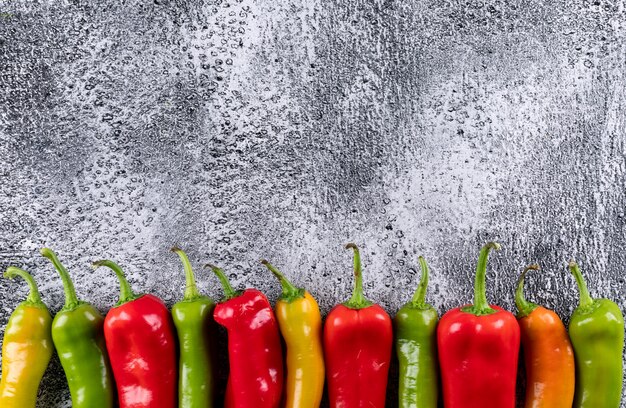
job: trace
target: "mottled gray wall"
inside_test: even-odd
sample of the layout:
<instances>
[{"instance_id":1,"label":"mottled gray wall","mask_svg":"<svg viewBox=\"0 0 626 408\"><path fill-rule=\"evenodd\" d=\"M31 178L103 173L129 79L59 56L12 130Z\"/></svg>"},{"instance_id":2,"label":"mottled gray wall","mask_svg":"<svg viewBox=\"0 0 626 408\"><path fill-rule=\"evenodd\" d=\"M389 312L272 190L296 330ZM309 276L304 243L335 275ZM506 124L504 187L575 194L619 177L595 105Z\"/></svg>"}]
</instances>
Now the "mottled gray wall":
<instances>
[{"instance_id":1,"label":"mottled gray wall","mask_svg":"<svg viewBox=\"0 0 626 408\"><path fill-rule=\"evenodd\" d=\"M504 249L491 257L487 298L513 311L513 284L524 265L538 261L544 270L529 278L528 293L532 299L556 309L566 321L575 306L577 291L565 264L571 257L580 261L593 295L613 298L626 308L624 276L626 180L626 18L623 1L498 1L250 0L105 2L0 0L0 266L17 265L33 272L52 311L59 310L64 299L59 277L37 251L42 245L54 248L72 273L79 294L105 312L117 299L117 285L108 270L91 271L89 261L107 256L123 264L135 288L159 294L170 306L182 296L184 281L179 260L167 250L178 242L198 268L207 260L227 268L236 287L259 286L274 302L280 289L257 260L267 258L316 296L324 312L348 297L351 286L351 254L341 247L350 240L362 245L367 295L393 314L410 296L416 284L417 255L424 254L433 268L429 299L441 312L471 301L471 284L478 248L487 240L499 240ZM69 395L56 357L42 383L40 407L66 407ZM0 334L13 308L26 294L23 283L0 280ZM216 299L221 293L214 276L198 270L201 289ZM395 400L394 384L389 388L390 406Z\"/></svg>"}]
</instances>

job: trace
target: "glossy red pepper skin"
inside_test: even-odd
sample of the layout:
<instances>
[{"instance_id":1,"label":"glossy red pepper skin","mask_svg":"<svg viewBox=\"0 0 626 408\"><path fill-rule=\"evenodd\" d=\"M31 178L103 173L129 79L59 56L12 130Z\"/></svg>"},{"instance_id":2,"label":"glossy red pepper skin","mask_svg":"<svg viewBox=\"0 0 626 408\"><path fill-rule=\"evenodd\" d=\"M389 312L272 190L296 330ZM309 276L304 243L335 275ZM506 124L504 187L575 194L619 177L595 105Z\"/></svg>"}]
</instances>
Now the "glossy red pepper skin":
<instances>
[{"instance_id":1,"label":"glossy red pepper skin","mask_svg":"<svg viewBox=\"0 0 626 408\"><path fill-rule=\"evenodd\" d=\"M459 308L448 311L440 321L438 328L438 343L440 364L442 368L443 396L445 408L515 408L515 389L520 339L520 330L514 315L497 306L490 306L498 312L484 316L477 316L464 312Z\"/></svg>"},{"instance_id":2,"label":"glossy red pepper skin","mask_svg":"<svg viewBox=\"0 0 626 408\"><path fill-rule=\"evenodd\" d=\"M332 309L327 318L324 331L325 359L328 375L328 387L330 406L353 408L378 407L383 408L385 404L386 392L393 337L392 332L392 323L388 314L379 305L372 305L363 309L357 310L341 305L337 305Z\"/></svg>"},{"instance_id":3,"label":"glossy red pepper skin","mask_svg":"<svg viewBox=\"0 0 626 408\"><path fill-rule=\"evenodd\" d=\"M217 304L214 310L214 320L227 329L228 337L229 363L230 370L224 404L225 408L276 408L280 406L283 388L283 358L278 325L271 305L263 293L255 289L247 289L242 292L235 292L228 283L220 268L212 267L215 273L220 277L226 293L226 300Z\"/></svg>"},{"instance_id":4,"label":"glossy red pepper skin","mask_svg":"<svg viewBox=\"0 0 626 408\"><path fill-rule=\"evenodd\" d=\"M485 295L485 271L488 253L491 248L500 248L496 243L489 243L483 247L477 270L475 301L474 305L454 309L446 313L439 322L437 333L440 368L442 377L443 399L445 408L514 408L516 399L516 381L520 339L520 329L515 316L502 308L488 304Z\"/></svg>"},{"instance_id":5,"label":"glossy red pepper skin","mask_svg":"<svg viewBox=\"0 0 626 408\"><path fill-rule=\"evenodd\" d=\"M355 285L353 295L349 301L334 307L328 314L324 328L323 340L330 406L334 408L385 408L387 382L393 343L393 327L391 319L382 307L365 299L362 294L362 278L359 251L353 243L346 246L354 249Z\"/></svg>"},{"instance_id":6,"label":"glossy red pepper skin","mask_svg":"<svg viewBox=\"0 0 626 408\"><path fill-rule=\"evenodd\" d=\"M146 294L132 301L111 309L105 319L104 328L106 342L117 387L121 408L137 408L141 407L160 408L176 407L178 402L177 385L178 368L176 358L176 342L174 336L174 329L168 309L160 299L152 295Z\"/></svg>"},{"instance_id":7,"label":"glossy red pepper skin","mask_svg":"<svg viewBox=\"0 0 626 408\"><path fill-rule=\"evenodd\" d=\"M173 321L169 311L161 299L149 294L137 295L131 292L121 296L118 306L112 308L106 316L104 324L104 334L118 393L120 408L176 408L178 404L178 375L177 346ZM99 261L97 265L109 266L120 276L121 270L115 270L116 265L109 261ZM124 286L130 291L127 281Z\"/></svg>"}]
</instances>

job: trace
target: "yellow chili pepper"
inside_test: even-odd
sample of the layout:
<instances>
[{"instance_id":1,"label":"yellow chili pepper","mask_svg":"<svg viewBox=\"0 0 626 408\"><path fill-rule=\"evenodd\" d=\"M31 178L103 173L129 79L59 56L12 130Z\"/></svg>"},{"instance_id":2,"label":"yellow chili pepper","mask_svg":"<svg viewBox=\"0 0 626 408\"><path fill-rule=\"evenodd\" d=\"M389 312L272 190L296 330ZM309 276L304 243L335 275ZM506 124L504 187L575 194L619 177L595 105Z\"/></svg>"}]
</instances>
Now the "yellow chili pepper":
<instances>
[{"instance_id":1,"label":"yellow chili pepper","mask_svg":"<svg viewBox=\"0 0 626 408\"><path fill-rule=\"evenodd\" d=\"M39 385L53 352L53 344L51 336L51 330L52 318L46 306L41 300L36 283L30 274L24 270L14 267L9 267L3 276L8 278L21 277L26 281L30 289L27 299L19 304L11 315L4 334L2 349L2 378L0 382L0 408L35 408Z\"/></svg>"},{"instance_id":2,"label":"yellow chili pepper","mask_svg":"<svg viewBox=\"0 0 626 408\"><path fill-rule=\"evenodd\" d=\"M310 293L302 288L296 288L280 271L263 259L262 263L280 280L282 288L282 294L276 304L275 310L281 333L285 341L287 349L287 368L285 388L285 408L315 408L319 407L322 396L325 374L322 344L322 333L321 316L318 305Z\"/></svg>"}]
</instances>

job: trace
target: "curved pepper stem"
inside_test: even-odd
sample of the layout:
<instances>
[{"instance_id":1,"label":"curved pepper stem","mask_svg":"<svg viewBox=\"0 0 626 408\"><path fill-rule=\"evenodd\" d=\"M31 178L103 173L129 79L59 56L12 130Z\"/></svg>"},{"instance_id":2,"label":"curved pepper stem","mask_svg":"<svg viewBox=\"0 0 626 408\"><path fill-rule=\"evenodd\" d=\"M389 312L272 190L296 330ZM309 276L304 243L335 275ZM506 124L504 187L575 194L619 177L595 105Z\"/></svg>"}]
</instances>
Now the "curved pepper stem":
<instances>
[{"instance_id":1,"label":"curved pepper stem","mask_svg":"<svg viewBox=\"0 0 626 408\"><path fill-rule=\"evenodd\" d=\"M65 267L61 264L56 255L51 249L47 248L42 248L40 251L41 255L50 260L61 277L64 289L65 298L65 302L64 306L61 310L70 310L78 306L81 302L77 297L73 283Z\"/></svg>"},{"instance_id":2,"label":"curved pepper stem","mask_svg":"<svg viewBox=\"0 0 626 408\"><path fill-rule=\"evenodd\" d=\"M525 298L524 291L524 282L526 274L529 270L533 270L538 271L540 268L538 264L533 264L526 267L523 271L519 278L515 294L515 302L519 312L518 316L521 318L526 316L533 312L538 306L537 304L530 302Z\"/></svg>"},{"instance_id":3,"label":"curved pepper stem","mask_svg":"<svg viewBox=\"0 0 626 408\"><path fill-rule=\"evenodd\" d=\"M573 276L575 277L580 294L579 298L579 306L584 308L593 305L593 300L590 295L585 281L580 271L578 264L572 260L569 264L569 268Z\"/></svg>"},{"instance_id":4,"label":"curved pepper stem","mask_svg":"<svg viewBox=\"0 0 626 408\"><path fill-rule=\"evenodd\" d=\"M114 262L110 260L100 260L92 263L92 267L96 269L101 266L107 267L113 270L117 277L120 284L120 296L116 306L119 306L130 301L132 301L140 297L140 296L134 293L123 272L120 266Z\"/></svg>"},{"instance_id":5,"label":"curved pepper stem","mask_svg":"<svg viewBox=\"0 0 626 408\"><path fill-rule=\"evenodd\" d=\"M238 296L238 292L234 290L224 272L221 268L211 264L205 264L205 268L210 267L217 276L220 281L224 291L225 296L225 300L228 300Z\"/></svg>"},{"instance_id":6,"label":"curved pepper stem","mask_svg":"<svg viewBox=\"0 0 626 408\"><path fill-rule=\"evenodd\" d=\"M184 267L185 277L186 281L186 285L184 295L184 300L192 300L201 296L198 290L194 273L192 267L188 258L185 252L180 248L176 246L171 248L171 251L176 253L179 257Z\"/></svg>"},{"instance_id":7,"label":"curved pepper stem","mask_svg":"<svg viewBox=\"0 0 626 408\"><path fill-rule=\"evenodd\" d=\"M282 293L280 299L290 302L296 299L304 296L304 289L295 286L275 267L266 260L264 259L260 261L260 262L267 267L274 276L279 279L282 289Z\"/></svg>"},{"instance_id":8,"label":"curved pepper stem","mask_svg":"<svg viewBox=\"0 0 626 408\"><path fill-rule=\"evenodd\" d=\"M26 299L26 302L39 305L43 303L36 283L33 277L26 271L20 268L19 268L10 265L4 273L4 277L7 278L12 279L18 276L25 280L29 287L29 293Z\"/></svg>"},{"instance_id":9,"label":"curved pepper stem","mask_svg":"<svg viewBox=\"0 0 626 408\"><path fill-rule=\"evenodd\" d=\"M421 308L425 308L428 306L425 301L428 283L429 281L429 269L427 264L423 256L419 256L419 261L421 268L421 278L417 288L412 298L411 302L414 307Z\"/></svg>"},{"instance_id":10,"label":"curved pepper stem","mask_svg":"<svg viewBox=\"0 0 626 408\"><path fill-rule=\"evenodd\" d=\"M486 270L489 252L493 249L498 250L500 249L500 245L495 242L489 242L483 246L480 253L476 271L474 291L474 304L460 309L464 312L470 313L478 316L496 313L495 309L491 308L486 298Z\"/></svg>"},{"instance_id":11,"label":"curved pepper stem","mask_svg":"<svg viewBox=\"0 0 626 408\"><path fill-rule=\"evenodd\" d=\"M344 247L347 249L353 249L354 253L354 274L355 278L353 292L351 298L343 304L346 306L353 309L361 309L372 305L372 302L365 298L363 294L362 269L359 250L357 246L353 243L349 243Z\"/></svg>"}]
</instances>

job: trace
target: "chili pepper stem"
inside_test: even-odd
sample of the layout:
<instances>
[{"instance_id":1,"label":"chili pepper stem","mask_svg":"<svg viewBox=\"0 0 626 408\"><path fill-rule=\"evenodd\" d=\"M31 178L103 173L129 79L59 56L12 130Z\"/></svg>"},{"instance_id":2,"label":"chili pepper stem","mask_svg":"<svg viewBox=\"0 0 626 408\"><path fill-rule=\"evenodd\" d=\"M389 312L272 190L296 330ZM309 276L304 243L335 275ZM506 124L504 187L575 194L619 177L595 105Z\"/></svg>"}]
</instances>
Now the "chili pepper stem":
<instances>
[{"instance_id":1,"label":"chili pepper stem","mask_svg":"<svg viewBox=\"0 0 626 408\"><path fill-rule=\"evenodd\" d=\"M575 277L580 294L579 299L579 306L583 308L589 307L593 304L593 300L590 295L587 287L586 282L581 273L578 264L572 260L569 264L569 268L573 276Z\"/></svg>"},{"instance_id":2,"label":"chili pepper stem","mask_svg":"<svg viewBox=\"0 0 626 408\"><path fill-rule=\"evenodd\" d=\"M530 270L534 270L536 271L540 269L539 264L533 264L526 267L523 271L519 278L515 294L515 302L517 307L519 311L519 317L524 317L528 315L538 307L538 305L534 303L530 302L525 298L524 291L524 282L526 274Z\"/></svg>"},{"instance_id":3,"label":"chili pepper stem","mask_svg":"<svg viewBox=\"0 0 626 408\"><path fill-rule=\"evenodd\" d=\"M488 242L481 249L477 265L475 280L474 295L474 304L460 309L464 312L471 313L478 316L496 313L495 309L491 308L486 298L486 269L489 252L493 249L498 250L500 249L500 245L495 242Z\"/></svg>"},{"instance_id":4,"label":"chili pepper stem","mask_svg":"<svg viewBox=\"0 0 626 408\"><path fill-rule=\"evenodd\" d=\"M63 285L65 297L65 303L62 310L70 310L78 306L82 302L77 297L73 283L67 271L58 259L57 255L50 248L42 248L40 251L41 255L50 260L61 277Z\"/></svg>"},{"instance_id":5,"label":"chili pepper stem","mask_svg":"<svg viewBox=\"0 0 626 408\"><path fill-rule=\"evenodd\" d=\"M7 278L12 279L18 276L25 280L29 287L29 293L26 299L26 302L37 304L42 304L42 300L36 283L32 276L26 271L22 269L10 265L4 273L4 277Z\"/></svg>"},{"instance_id":6,"label":"chili pepper stem","mask_svg":"<svg viewBox=\"0 0 626 408\"><path fill-rule=\"evenodd\" d=\"M414 307L419 308L426 308L426 304L425 301L429 278L429 269L427 264L423 256L419 256L419 261L421 268L421 278L418 286L412 298L411 303Z\"/></svg>"},{"instance_id":7,"label":"chili pepper stem","mask_svg":"<svg viewBox=\"0 0 626 408\"><path fill-rule=\"evenodd\" d=\"M123 272L120 266L114 262L110 260L100 260L92 263L92 267L96 269L101 266L109 267L116 275L118 279L120 286L120 296L116 306L118 306L128 302L136 299L141 296L134 293Z\"/></svg>"},{"instance_id":8,"label":"chili pepper stem","mask_svg":"<svg viewBox=\"0 0 626 408\"><path fill-rule=\"evenodd\" d=\"M355 278L353 292L351 298L343 304L349 308L358 309L364 308L372 305L372 302L365 298L363 294L362 271L362 267L360 257L360 253L358 247L353 243L349 243L344 247L347 249L353 249L354 253L354 258L353 262L354 266L354 276Z\"/></svg>"},{"instance_id":9,"label":"chili pepper stem","mask_svg":"<svg viewBox=\"0 0 626 408\"><path fill-rule=\"evenodd\" d=\"M234 290L224 272L221 268L211 264L206 264L204 268L211 268L212 270L217 276L220 281L224 291L224 296L226 300L232 299L238 295L238 292Z\"/></svg>"},{"instance_id":10,"label":"chili pepper stem","mask_svg":"<svg viewBox=\"0 0 626 408\"><path fill-rule=\"evenodd\" d=\"M171 248L171 251L176 253L179 257L183 265L185 274L186 284L184 295L184 300L192 300L201 296L198 290L196 281L193 269L187 256L185 252L180 248L175 246Z\"/></svg>"},{"instance_id":11,"label":"chili pepper stem","mask_svg":"<svg viewBox=\"0 0 626 408\"><path fill-rule=\"evenodd\" d=\"M281 284L282 290L281 298L289 301L299 297L303 297L304 293L304 290L295 286L274 266L264 259L260 261L260 262L269 269L272 274L279 280Z\"/></svg>"}]
</instances>

